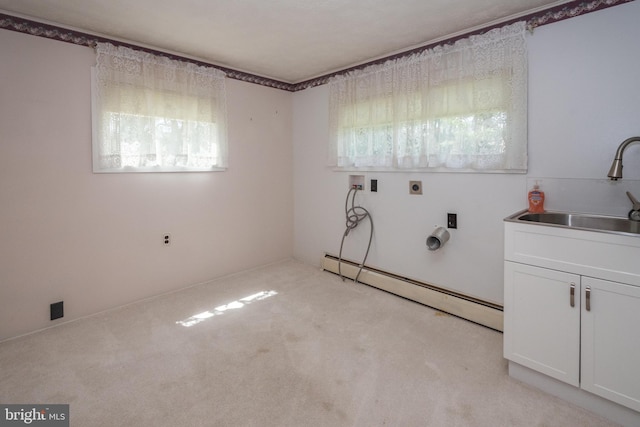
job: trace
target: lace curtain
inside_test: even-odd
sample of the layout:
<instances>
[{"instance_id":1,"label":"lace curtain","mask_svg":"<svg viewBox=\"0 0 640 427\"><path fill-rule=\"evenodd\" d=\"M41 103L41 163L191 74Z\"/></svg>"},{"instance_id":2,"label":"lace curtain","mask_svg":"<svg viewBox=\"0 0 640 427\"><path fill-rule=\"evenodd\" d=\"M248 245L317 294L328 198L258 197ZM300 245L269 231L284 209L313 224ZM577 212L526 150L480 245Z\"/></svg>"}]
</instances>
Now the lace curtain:
<instances>
[{"instance_id":1,"label":"lace curtain","mask_svg":"<svg viewBox=\"0 0 640 427\"><path fill-rule=\"evenodd\" d=\"M330 144L329 165L340 168L362 168L378 170L432 170L525 172L527 165L527 54L525 40L525 22L520 22L458 41L451 45L440 46L411 56L390 61L332 79L330 83Z\"/></svg>"},{"instance_id":2,"label":"lace curtain","mask_svg":"<svg viewBox=\"0 0 640 427\"><path fill-rule=\"evenodd\" d=\"M206 171L224 169L227 163L225 74L216 69L197 65L105 43L98 43L96 48L97 54L97 64L93 71L93 126L94 172L143 172Z\"/></svg>"}]
</instances>

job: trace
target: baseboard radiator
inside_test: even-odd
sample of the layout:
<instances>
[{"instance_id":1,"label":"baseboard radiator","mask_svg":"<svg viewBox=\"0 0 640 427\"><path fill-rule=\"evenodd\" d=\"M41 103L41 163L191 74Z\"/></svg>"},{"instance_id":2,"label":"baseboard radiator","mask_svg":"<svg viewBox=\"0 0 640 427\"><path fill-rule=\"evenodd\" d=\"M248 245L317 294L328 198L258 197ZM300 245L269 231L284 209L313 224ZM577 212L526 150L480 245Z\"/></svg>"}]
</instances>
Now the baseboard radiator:
<instances>
[{"instance_id":1,"label":"baseboard radiator","mask_svg":"<svg viewBox=\"0 0 640 427\"><path fill-rule=\"evenodd\" d=\"M365 265L358 279L358 282L377 288L436 309L468 320L499 331L503 331L503 313L502 306L462 294L370 267ZM340 266L341 273L345 277L353 280L358 273L359 267L357 263L343 259ZM338 257L326 253L321 261L323 270L338 274L339 270L339 264Z\"/></svg>"}]
</instances>

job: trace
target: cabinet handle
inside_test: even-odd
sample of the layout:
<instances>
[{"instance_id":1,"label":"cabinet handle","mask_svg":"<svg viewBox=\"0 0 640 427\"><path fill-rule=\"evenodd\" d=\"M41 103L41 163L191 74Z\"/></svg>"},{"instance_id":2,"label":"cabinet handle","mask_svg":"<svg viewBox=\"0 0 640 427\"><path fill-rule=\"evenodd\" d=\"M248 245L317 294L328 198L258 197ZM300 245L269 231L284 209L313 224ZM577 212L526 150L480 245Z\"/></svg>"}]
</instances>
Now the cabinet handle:
<instances>
[{"instance_id":1,"label":"cabinet handle","mask_svg":"<svg viewBox=\"0 0 640 427\"><path fill-rule=\"evenodd\" d=\"M575 307L575 283L570 283L570 305L571 307Z\"/></svg>"},{"instance_id":2,"label":"cabinet handle","mask_svg":"<svg viewBox=\"0 0 640 427\"><path fill-rule=\"evenodd\" d=\"M591 311L591 289L588 285L585 290L586 302L586 311Z\"/></svg>"}]
</instances>

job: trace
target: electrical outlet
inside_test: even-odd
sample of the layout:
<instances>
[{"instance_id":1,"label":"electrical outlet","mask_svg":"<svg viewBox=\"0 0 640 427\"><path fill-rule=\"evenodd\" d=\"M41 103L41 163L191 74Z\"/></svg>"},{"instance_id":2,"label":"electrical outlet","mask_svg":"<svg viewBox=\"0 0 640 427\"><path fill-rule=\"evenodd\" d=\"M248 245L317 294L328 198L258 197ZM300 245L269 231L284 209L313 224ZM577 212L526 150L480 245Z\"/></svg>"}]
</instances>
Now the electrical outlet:
<instances>
[{"instance_id":1,"label":"electrical outlet","mask_svg":"<svg viewBox=\"0 0 640 427\"><path fill-rule=\"evenodd\" d=\"M371 179L370 182L370 190L371 192L375 192L379 191L377 189L378 180L376 179Z\"/></svg>"},{"instance_id":2,"label":"electrical outlet","mask_svg":"<svg viewBox=\"0 0 640 427\"><path fill-rule=\"evenodd\" d=\"M453 213L448 213L447 216L447 228L454 229L458 228L457 227L457 214Z\"/></svg>"},{"instance_id":3,"label":"electrical outlet","mask_svg":"<svg viewBox=\"0 0 640 427\"><path fill-rule=\"evenodd\" d=\"M64 317L64 312L63 301L62 301L50 304L50 320L53 320Z\"/></svg>"},{"instance_id":4,"label":"electrical outlet","mask_svg":"<svg viewBox=\"0 0 640 427\"><path fill-rule=\"evenodd\" d=\"M164 235L163 233L163 242L164 246L169 246L171 243L171 236L169 233L165 233Z\"/></svg>"},{"instance_id":5,"label":"electrical outlet","mask_svg":"<svg viewBox=\"0 0 640 427\"><path fill-rule=\"evenodd\" d=\"M409 193L413 195L422 195L422 182L420 181L410 181L409 184Z\"/></svg>"}]
</instances>

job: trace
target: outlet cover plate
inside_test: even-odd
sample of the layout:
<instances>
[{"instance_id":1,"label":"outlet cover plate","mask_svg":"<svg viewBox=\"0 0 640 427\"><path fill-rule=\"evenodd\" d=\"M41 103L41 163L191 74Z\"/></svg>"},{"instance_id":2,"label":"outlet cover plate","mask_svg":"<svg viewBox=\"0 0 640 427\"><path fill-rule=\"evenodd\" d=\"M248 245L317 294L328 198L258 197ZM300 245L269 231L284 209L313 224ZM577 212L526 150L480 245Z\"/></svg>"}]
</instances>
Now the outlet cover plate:
<instances>
[{"instance_id":1,"label":"outlet cover plate","mask_svg":"<svg viewBox=\"0 0 640 427\"><path fill-rule=\"evenodd\" d=\"M50 320L53 320L64 317L64 310L63 301L62 301L50 304Z\"/></svg>"},{"instance_id":2,"label":"outlet cover plate","mask_svg":"<svg viewBox=\"0 0 640 427\"><path fill-rule=\"evenodd\" d=\"M447 228L453 229L457 229L457 214L455 213L448 213L447 216Z\"/></svg>"},{"instance_id":3,"label":"outlet cover plate","mask_svg":"<svg viewBox=\"0 0 640 427\"><path fill-rule=\"evenodd\" d=\"M420 181L410 181L409 184L409 193L413 195L422 195L422 182Z\"/></svg>"}]
</instances>

